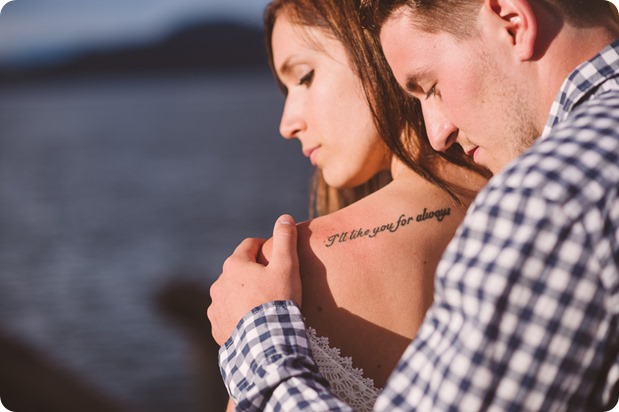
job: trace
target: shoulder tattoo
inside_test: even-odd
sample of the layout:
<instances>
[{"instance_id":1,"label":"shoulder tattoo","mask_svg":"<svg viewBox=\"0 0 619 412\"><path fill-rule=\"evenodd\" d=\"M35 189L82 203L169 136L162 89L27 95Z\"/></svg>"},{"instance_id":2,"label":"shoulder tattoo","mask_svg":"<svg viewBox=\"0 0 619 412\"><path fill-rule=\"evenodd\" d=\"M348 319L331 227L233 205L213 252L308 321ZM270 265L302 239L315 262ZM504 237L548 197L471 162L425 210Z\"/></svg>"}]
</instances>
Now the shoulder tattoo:
<instances>
[{"instance_id":1,"label":"shoulder tattoo","mask_svg":"<svg viewBox=\"0 0 619 412\"><path fill-rule=\"evenodd\" d=\"M330 235L325 242L325 247L331 247L337 244L361 238L373 238L382 233L393 233L408 225L414 224L416 222L421 222L435 218L438 222L442 222L445 217L450 215L452 208L439 209L432 211L427 211L427 208L424 208L423 212L414 216L408 216L405 214L400 215L398 219L392 222L377 226L371 229L360 227L352 230Z\"/></svg>"}]
</instances>

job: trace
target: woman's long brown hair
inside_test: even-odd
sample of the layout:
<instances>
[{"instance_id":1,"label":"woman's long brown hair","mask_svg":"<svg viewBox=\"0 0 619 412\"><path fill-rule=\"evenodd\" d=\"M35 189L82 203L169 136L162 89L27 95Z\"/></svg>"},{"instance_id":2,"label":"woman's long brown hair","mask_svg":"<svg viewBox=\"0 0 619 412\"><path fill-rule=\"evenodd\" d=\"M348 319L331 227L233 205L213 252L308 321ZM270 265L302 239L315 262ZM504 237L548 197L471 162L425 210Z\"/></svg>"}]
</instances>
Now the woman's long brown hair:
<instances>
[{"instance_id":1,"label":"woman's long brown hair","mask_svg":"<svg viewBox=\"0 0 619 412\"><path fill-rule=\"evenodd\" d=\"M488 171L475 165L459 148L453 146L445 153L438 153L433 150L426 136L419 102L405 93L398 84L382 52L379 40L375 34L363 28L359 18L360 0L274 0L265 9L264 24L266 47L270 66L274 74L272 43L273 28L279 15L284 12L295 24L320 28L342 43L348 54L354 71L361 80L378 132L389 150L411 169L427 180L446 191L457 202L462 204L461 195L471 195L465 188L447 182L436 172L441 163L446 160L488 177ZM391 178L384 173L380 173L365 184L355 188L339 189L328 186L317 169L314 179L309 215L319 215L339 209L383 187ZM286 89L274 75L281 89Z\"/></svg>"}]
</instances>

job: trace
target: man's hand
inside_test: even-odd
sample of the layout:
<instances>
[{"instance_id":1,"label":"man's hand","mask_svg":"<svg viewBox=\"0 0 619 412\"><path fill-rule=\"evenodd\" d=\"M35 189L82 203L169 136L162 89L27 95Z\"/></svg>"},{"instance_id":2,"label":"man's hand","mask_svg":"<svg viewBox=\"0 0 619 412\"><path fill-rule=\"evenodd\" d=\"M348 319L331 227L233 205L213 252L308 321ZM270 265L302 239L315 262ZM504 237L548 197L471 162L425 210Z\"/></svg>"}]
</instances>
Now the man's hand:
<instances>
[{"instance_id":1,"label":"man's hand","mask_svg":"<svg viewBox=\"0 0 619 412\"><path fill-rule=\"evenodd\" d=\"M237 247L232 255L224 262L223 271L218 279L211 287L210 291L212 302L208 309L208 317L211 323L213 337L220 346L230 337L234 329L243 316L255 307L268 302L278 300L291 300L301 306L301 283L299 271L297 248L297 229L292 216L284 215L279 218L274 227L271 259L266 266L256 262L265 239L246 239Z\"/></svg>"}]
</instances>

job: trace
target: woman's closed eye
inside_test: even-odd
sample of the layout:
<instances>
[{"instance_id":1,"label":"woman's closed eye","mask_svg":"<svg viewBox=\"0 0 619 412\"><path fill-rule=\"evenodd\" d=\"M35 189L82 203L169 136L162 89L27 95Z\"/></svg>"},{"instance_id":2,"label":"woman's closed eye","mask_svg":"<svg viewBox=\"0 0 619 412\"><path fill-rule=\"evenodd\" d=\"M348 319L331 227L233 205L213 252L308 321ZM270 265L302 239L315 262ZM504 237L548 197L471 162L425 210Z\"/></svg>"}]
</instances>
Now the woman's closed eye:
<instances>
[{"instance_id":1,"label":"woman's closed eye","mask_svg":"<svg viewBox=\"0 0 619 412\"><path fill-rule=\"evenodd\" d=\"M311 85L314 75L314 70L311 70L300 79L298 84L301 85L307 86Z\"/></svg>"}]
</instances>

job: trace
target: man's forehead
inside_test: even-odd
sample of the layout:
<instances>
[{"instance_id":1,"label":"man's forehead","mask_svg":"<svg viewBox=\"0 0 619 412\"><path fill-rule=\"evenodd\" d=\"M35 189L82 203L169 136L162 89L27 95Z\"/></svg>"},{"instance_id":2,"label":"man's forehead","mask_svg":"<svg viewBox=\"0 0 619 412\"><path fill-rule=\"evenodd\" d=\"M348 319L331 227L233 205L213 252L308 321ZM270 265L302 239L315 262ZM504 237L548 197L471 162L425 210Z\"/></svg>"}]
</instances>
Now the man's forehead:
<instances>
[{"instance_id":1,"label":"man's forehead","mask_svg":"<svg viewBox=\"0 0 619 412\"><path fill-rule=\"evenodd\" d=\"M383 23L381 27L381 33L386 25L391 24L395 22L399 22L403 20L407 21L411 24L411 14L412 12L409 7L405 6L406 5L402 5L396 7L386 18Z\"/></svg>"},{"instance_id":2,"label":"man's forehead","mask_svg":"<svg viewBox=\"0 0 619 412\"><path fill-rule=\"evenodd\" d=\"M380 38L385 56L396 78L402 87L410 91L416 90L418 86L422 85L433 72L437 65L444 56L443 50L453 47L453 40L449 34L445 32L428 33L412 22L409 13L399 13L384 23Z\"/></svg>"},{"instance_id":3,"label":"man's forehead","mask_svg":"<svg viewBox=\"0 0 619 412\"><path fill-rule=\"evenodd\" d=\"M380 35L380 39L385 55L393 55L413 57L412 55L418 55L426 47L422 47L430 40L428 33L421 31L411 20L409 13L398 13L390 17L382 26Z\"/></svg>"},{"instance_id":4,"label":"man's forehead","mask_svg":"<svg viewBox=\"0 0 619 412\"><path fill-rule=\"evenodd\" d=\"M409 27L412 23L409 15L403 7L400 7L391 14L388 17L383 23L380 29L380 36L381 42L392 41L394 36L396 37L401 35L406 32Z\"/></svg>"}]
</instances>

